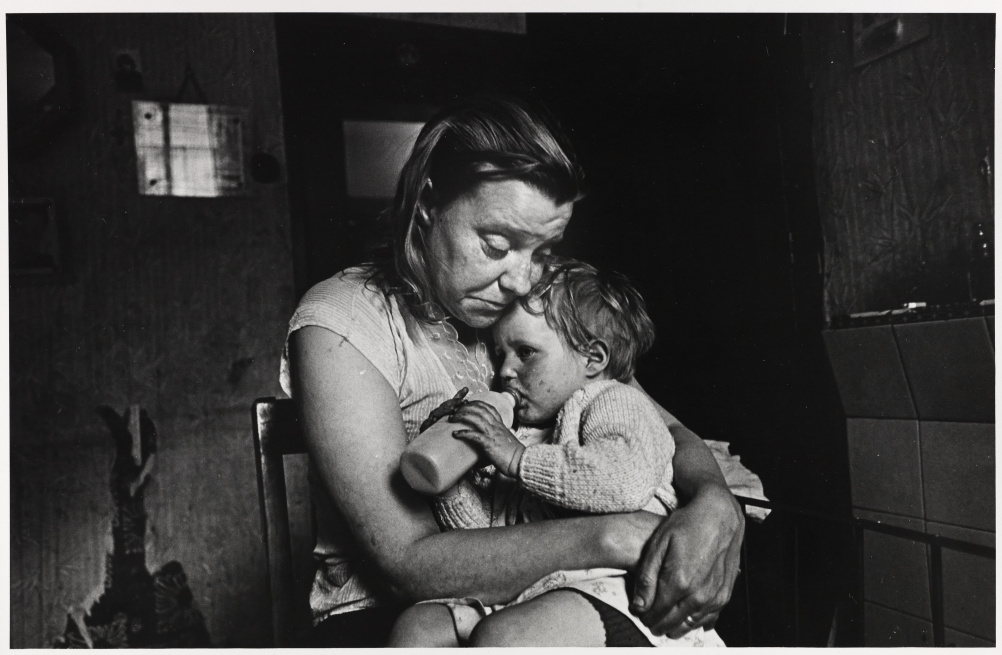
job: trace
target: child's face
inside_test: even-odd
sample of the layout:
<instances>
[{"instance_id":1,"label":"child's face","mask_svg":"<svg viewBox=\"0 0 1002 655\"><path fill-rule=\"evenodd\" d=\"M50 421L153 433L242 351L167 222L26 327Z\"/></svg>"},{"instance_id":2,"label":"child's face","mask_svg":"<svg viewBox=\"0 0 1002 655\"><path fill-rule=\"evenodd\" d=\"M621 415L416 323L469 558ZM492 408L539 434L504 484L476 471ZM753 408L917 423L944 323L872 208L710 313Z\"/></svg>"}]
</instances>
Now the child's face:
<instances>
[{"instance_id":1,"label":"child's face","mask_svg":"<svg viewBox=\"0 0 1002 655\"><path fill-rule=\"evenodd\" d=\"M517 302L494 326L495 347L500 358L500 373L505 386L517 389L524 397L517 413L520 422L526 424L539 424L553 419L570 396L589 380L586 367L587 357L569 346L547 323L544 316L530 314Z\"/></svg>"}]
</instances>

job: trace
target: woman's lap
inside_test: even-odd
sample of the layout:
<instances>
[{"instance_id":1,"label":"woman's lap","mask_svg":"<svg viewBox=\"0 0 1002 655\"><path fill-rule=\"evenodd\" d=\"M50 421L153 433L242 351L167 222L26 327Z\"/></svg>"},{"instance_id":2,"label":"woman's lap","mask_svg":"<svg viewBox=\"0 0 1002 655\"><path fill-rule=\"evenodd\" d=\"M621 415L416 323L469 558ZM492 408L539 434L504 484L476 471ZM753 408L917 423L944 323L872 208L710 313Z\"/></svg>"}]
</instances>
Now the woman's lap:
<instances>
[{"instance_id":1,"label":"woman's lap","mask_svg":"<svg viewBox=\"0 0 1002 655\"><path fill-rule=\"evenodd\" d=\"M605 631L605 646L610 647L651 647L652 645L647 638L633 623L618 610L598 599L577 589L568 589L567 591L576 593L592 605L598 613Z\"/></svg>"},{"instance_id":2,"label":"woman's lap","mask_svg":"<svg viewBox=\"0 0 1002 655\"><path fill-rule=\"evenodd\" d=\"M325 619L313 628L309 646L319 648L374 648L386 646L392 628L396 620L405 608L400 606L376 607L336 614Z\"/></svg>"},{"instance_id":3,"label":"woman's lap","mask_svg":"<svg viewBox=\"0 0 1002 655\"><path fill-rule=\"evenodd\" d=\"M503 646L538 647L557 646L602 647L606 642L606 635L601 616L587 599L572 590L560 589L543 594L525 602L506 607L484 618L476 628L471 638L471 645L492 647Z\"/></svg>"}]
</instances>

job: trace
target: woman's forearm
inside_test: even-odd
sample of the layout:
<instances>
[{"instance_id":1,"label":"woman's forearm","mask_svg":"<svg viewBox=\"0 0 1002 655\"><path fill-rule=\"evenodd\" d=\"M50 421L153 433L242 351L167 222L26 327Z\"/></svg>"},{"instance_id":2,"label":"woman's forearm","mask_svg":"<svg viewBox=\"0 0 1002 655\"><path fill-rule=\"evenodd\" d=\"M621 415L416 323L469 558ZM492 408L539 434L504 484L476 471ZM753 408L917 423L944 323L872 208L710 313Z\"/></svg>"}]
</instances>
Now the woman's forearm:
<instances>
[{"instance_id":1,"label":"woman's forearm","mask_svg":"<svg viewBox=\"0 0 1002 655\"><path fill-rule=\"evenodd\" d=\"M684 497L692 499L706 487L712 485L726 488L726 481L711 451L697 435L677 421L669 429L676 441L676 451L673 459L674 475L674 484Z\"/></svg>"},{"instance_id":2,"label":"woman's forearm","mask_svg":"<svg viewBox=\"0 0 1002 655\"><path fill-rule=\"evenodd\" d=\"M456 597L473 596L488 604L508 602L535 581L557 570L602 567L632 569L638 562L645 542L659 524L659 517L639 513L559 519L499 528L452 531L428 536L411 544L385 569L393 591L400 597L411 601L439 597Z\"/></svg>"},{"instance_id":3,"label":"woman's forearm","mask_svg":"<svg viewBox=\"0 0 1002 655\"><path fill-rule=\"evenodd\" d=\"M712 453L701 438L683 424L656 401L648 395L651 402L655 407L675 440L676 448L673 459L674 477L674 485L684 498L690 499L709 487L722 486L726 489L726 481ZM635 378L630 381L630 385L646 394L646 392Z\"/></svg>"}]
</instances>

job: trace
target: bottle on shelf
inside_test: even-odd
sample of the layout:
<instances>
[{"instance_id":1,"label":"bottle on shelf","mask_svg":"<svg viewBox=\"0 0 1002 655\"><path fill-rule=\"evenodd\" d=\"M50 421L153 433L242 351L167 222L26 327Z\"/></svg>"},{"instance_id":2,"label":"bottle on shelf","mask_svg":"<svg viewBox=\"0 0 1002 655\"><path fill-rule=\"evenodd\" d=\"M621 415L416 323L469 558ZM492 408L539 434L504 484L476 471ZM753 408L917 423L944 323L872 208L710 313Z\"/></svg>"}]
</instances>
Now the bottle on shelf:
<instances>
[{"instance_id":1,"label":"bottle on shelf","mask_svg":"<svg viewBox=\"0 0 1002 655\"><path fill-rule=\"evenodd\" d=\"M449 422L446 418L442 418L414 439L406 448L401 457L400 466L404 478L413 489L425 494L436 495L452 487L464 474L475 466L479 458L478 452L468 443L452 436L453 432L463 428L463 424ZM473 393L466 397L467 401L480 400L492 406L499 412L505 425L510 427L514 423L515 409L521 401L519 393L514 390L506 389L499 392L490 391Z\"/></svg>"}]
</instances>

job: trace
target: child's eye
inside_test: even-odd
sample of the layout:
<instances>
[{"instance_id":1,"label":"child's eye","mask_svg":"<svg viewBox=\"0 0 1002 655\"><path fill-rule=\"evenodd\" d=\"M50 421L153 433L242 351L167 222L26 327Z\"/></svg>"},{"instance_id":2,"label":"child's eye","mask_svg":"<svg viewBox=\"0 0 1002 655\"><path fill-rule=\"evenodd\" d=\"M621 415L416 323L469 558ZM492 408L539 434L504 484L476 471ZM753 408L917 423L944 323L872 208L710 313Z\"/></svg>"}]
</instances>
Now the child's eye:
<instances>
[{"instance_id":1,"label":"child's eye","mask_svg":"<svg viewBox=\"0 0 1002 655\"><path fill-rule=\"evenodd\" d=\"M527 359L532 356L535 352L533 348L526 346L520 346L516 351L516 355L522 360Z\"/></svg>"},{"instance_id":2,"label":"child's eye","mask_svg":"<svg viewBox=\"0 0 1002 655\"><path fill-rule=\"evenodd\" d=\"M510 250L511 246L507 240L497 235L488 235L481 238L482 248L486 255L492 259L502 259L507 255Z\"/></svg>"}]
</instances>

